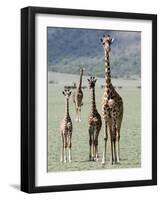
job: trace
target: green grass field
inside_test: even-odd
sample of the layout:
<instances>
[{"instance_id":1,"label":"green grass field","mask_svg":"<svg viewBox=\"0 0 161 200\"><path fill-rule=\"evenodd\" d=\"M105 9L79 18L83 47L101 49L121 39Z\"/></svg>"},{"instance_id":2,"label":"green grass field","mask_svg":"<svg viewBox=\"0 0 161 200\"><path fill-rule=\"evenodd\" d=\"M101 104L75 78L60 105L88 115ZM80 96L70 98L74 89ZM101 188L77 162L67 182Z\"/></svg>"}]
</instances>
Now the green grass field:
<instances>
[{"instance_id":1,"label":"green grass field","mask_svg":"<svg viewBox=\"0 0 161 200\"><path fill-rule=\"evenodd\" d=\"M62 95L62 91L65 84L71 85L72 81L77 81L78 77L75 75L58 74L54 73L49 73L48 80L54 80L55 84L48 84L48 172L57 171L67 171L90 170L100 169L117 168L135 168L141 166L141 116L140 110L141 108L140 104L141 100L141 90L136 87L141 84L139 81L129 80L114 80L113 83L116 87L117 85L123 86L123 89L116 89L123 98L124 106L124 114L122 126L121 131L121 138L120 142L121 152L121 159L120 164L111 165L110 160L110 151L108 147L107 154L107 162L103 167L101 163L103 148L103 125L99 137L99 145L98 143L99 155L100 157L98 162L92 162L88 161L89 154L88 123L88 115L90 111L90 96L89 89L83 89L84 96L81 117L82 121L79 123L75 123L75 112L74 105L71 97L70 102L70 115L72 119L73 124L72 147L72 163L60 163L60 155L61 139L59 129L60 123L64 116L64 96ZM104 90L99 86L103 83L104 79L99 79L96 85L96 97L97 109L101 115L101 98ZM85 76L83 80L83 85L87 85L87 81Z\"/></svg>"}]
</instances>

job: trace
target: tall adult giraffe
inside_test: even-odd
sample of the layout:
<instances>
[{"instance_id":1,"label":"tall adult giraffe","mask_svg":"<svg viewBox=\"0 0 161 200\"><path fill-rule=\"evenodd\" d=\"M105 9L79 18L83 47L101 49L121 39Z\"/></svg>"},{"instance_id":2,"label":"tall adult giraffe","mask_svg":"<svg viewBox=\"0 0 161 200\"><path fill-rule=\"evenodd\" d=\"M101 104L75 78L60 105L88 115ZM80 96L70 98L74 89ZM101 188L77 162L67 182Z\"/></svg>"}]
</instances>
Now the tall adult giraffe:
<instances>
[{"instance_id":1,"label":"tall adult giraffe","mask_svg":"<svg viewBox=\"0 0 161 200\"><path fill-rule=\"evenodd\" d=\"M81 121L80 112L81 114L81 106L84 104L82 103L83 97L82 84L83 70L85 69L81 68L80 71L80 79L76 89L76 91L74 91L73 96L73 101L75 105L76 113L76 121L79 122Z\"/></svg>"},{"instance_id":2,"label":"tall adult giraffe","mask_svg":"<svg viewBox=\"0 0 161 200\"><path fill-rule=\"evenodd\" d=\"M90 77L90 79L88 79L89 84L89 88L91 91L91 109L88 120L89 126L89 160L97 161L98 159L98 137L101 129L102 123L101 117L97 110L96 106L95 97L95 84L97 80L95 77Z\"/></svg>"},{"instance_id":3,"label":"tall adult giraffe","mask_svg":"<svg viewBox=\"0 0 161 200\"><path fill-rule=\"evenodd\" d=\"M102 45L104 50L105 66L105 90L102 99L102 116L104 120L104 149L102 161L102 164L104 164L106 160L106 154L108 135L108 131L109 131L111 146L111 161L113 165L114 161L116 163L120 161L120 130L122 122L123 114L123 101L121 97L116 91L113 86L111 82L111 76L110 61L109 57L110 47L113 40L110 36L111 35L103 35L103 38L101 38Z\"/></svg>"}]
</instances>

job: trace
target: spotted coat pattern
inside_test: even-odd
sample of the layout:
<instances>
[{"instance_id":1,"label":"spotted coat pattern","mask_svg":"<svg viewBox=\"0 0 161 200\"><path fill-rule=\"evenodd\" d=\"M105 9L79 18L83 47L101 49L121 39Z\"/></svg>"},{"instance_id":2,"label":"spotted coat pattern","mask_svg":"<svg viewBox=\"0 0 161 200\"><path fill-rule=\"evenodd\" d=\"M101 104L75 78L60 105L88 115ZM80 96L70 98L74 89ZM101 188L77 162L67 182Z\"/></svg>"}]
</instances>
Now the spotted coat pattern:
<instances>
[{"instance_id":1,"label":"spotted coat pattern","mask_svg":"<svg viewBox=\"0 0 161 200\"><path fill-rule=\"evenodd\" d=\"M74 91L73 96L73 103L75 104L76 116L76 121L79 122L81 121L80 115L81 111L81 107L83 104L82 99L83 101L83 97L82 84L83 70L81 67L80 72L80 78L79 83L76 89L76 91Z\"/></svg>"},{"instance_id":2,"label":"spotted coat pattern","mask_svg":"<svg viewBox=\"0 0 161 200\"><path fill-rule=\"evenodd\" d=\"M112 164L115 163L113 162L118 163L120 159L120 131L122 122L123 114L123 101L121 97L117 92L111 82L111 73L110 64L109 53L111 49L111 44L114 40L108 35L104 35L102 39L101 40L104 51L105 57L105 90L102 99L102 117L104 120L104 150L102 162L104 164L106 160L106 149L108 137L110 138L111 150L111 160Z\"/></svg>"},{"instance_id":3,"label":"spotted coat pattern","mask_svg":"<svg viewBox=\"0 0 161 200\"><path fill-rule=\"evenodd\" d=\"M71 143L72 135L72 131L73 129L72 122L69 112L69 100L71 93L71 91L66 89L62 92L65 97L65 114L60 126L60 131L62 139L61 156L61 162L66 162L67 160L67 156L69 161L70 163L71 161L71 153L72 141Z\"/></svg>"},{"instance_id":4,"label":"spotted coat pattern","mask_svg":"<svg viewBox=\"0 0 161 200\"><path fill-rule=\"evenodd\" d=\"M95 84L97 80L96 81L95 77L90 77L90 79L88 79L89 85L89 87L91 91L91 109L88 120L89 128L89 160L97 161L98 159L98 137L101 129L102 123L101 117L97 110L96 106L95 97Z\"/></svg>"}]
</instances>

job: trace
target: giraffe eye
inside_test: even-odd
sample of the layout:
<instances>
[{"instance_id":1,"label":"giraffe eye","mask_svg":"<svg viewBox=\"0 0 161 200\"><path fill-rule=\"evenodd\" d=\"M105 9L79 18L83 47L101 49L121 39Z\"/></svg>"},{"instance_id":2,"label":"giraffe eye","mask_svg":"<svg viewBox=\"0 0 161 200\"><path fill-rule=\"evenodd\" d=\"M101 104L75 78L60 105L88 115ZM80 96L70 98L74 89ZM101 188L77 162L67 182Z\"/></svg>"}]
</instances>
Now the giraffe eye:
<instances>
[{"instance_id":1,"label":"giraffe eye","mask_svg":"<svg viewBox=\"0 0 161 200\"><path fill-rule=\"evenodd\" d=\"M101 43L104 45L105 45L105 42Z\"/></svg>"}]
</instances>

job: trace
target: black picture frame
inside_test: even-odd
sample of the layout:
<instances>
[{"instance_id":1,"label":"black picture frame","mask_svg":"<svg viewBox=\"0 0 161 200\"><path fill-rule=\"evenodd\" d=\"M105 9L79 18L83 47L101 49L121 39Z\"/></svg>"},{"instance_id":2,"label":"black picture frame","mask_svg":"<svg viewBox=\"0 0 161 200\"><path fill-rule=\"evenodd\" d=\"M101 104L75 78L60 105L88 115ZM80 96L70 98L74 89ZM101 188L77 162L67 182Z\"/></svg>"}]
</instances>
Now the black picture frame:
<instances>
[{"instance_id":1,"label":"black picture frame","mask_svg":"<svg viewBox=\"0 0 161 200\"><path fill-rule=\"evenodd\" d=\"M47 192L53 192L75 190L95 189L112 188L123 187L140 186L157 185L157 15L151 14L128 13L118 12L101 11L91 10L82 10L68 9L56 8L34 7L27 7L21 9L21 190L28 193ZM98 183L80 184L69 185L49 186L41 186L39 187L35 186L35 119L35 94L36 90L35 85L35 22L35 14L51 14L68 15L79 16L102 17L127 19L150 20L152 21L152 179L148 180L127 181L115 182Z\"/></svg>"}]
</instances>

